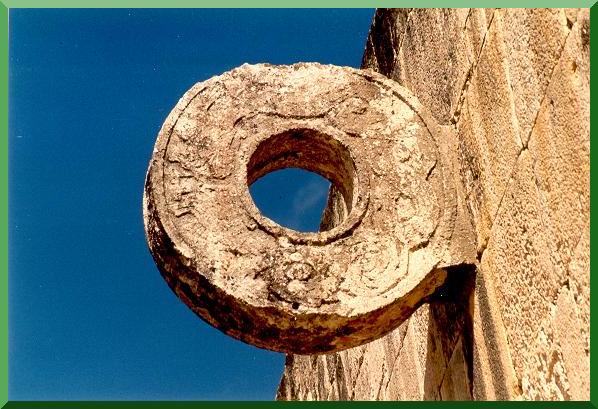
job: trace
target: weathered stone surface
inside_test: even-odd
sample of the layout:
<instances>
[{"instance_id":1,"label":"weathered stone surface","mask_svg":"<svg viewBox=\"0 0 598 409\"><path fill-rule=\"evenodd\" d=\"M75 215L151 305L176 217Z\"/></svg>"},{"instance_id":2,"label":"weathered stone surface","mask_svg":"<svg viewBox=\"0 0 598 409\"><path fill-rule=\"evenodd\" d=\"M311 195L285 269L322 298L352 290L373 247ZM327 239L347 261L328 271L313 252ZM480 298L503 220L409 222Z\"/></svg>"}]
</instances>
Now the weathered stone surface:
<instances>
[{"instance_id":1,"label":"weathered stone surface","mask_svg":"<svg viewBox=\"0 0 598 409\"><path fill-rule=\"evenodd\" d=\"M534 171L539 195L545 214L546 226L554 243L551 255L552 262L565 269L570 260L589 220L589 190L590 186L589 157L590 150L589 107L589 45L587 36L589 31L589 11L583 10L572 27L557 64L554 69L536 118L529 143L529 149L534 161Z\"/></svg>"},{"instance_id":2,"label":"weathered stone surface","mask_svg":"<svg viewBox=\"0 0 598 409\"><path fill-rule=\"evenodd\" d=\"M500 13L495 13L474 71L468 84L457 126L460 135L466 180L472 183L465 183L471 207L475 216L480 248L485 246L492 224L516 161L518 154L522 148L513 95L509 81L509 69L503 31L503 22Z\"/></svg>"},{"instance_id":3,"label":"weathered stone surface","mask_svg":"<svg viewBox=\"0 0 598 409\"><path fill-rule=\"evenodd\" d=\"M387 381L378 399L467 399L467 386L456 387L455 379L463 380L463 363L470 365L471 397L481 400L534 399L589 399L589 149L589 9L522 9L420 10L377 10L367 43L363 66L375 69L410 89L441 123L452 123L458 133L457 157L464 200L461 204L471 212L479 251L471 311L451 320L433 311L435 304L422 307L396 330L385 337L398 352L399 359L388 355L379 371ZM305 393L304 373L287 368L283 379L293 376L294 388L287 398L298 399ZM472 341L457 338L447 328L469 318L472 323ZM372 384L360 387L364 395L348 393L347 399L366 399L378 386L379 374L371 374ZM378 356L382 348L371 349L367 343L358 353L364 363L370 354ZM467 353L461 359L460 350L473 349L470 363ZM394 362L392 373L387 373L388 361Z\"/></svg>"},{"instance_id":4,"label":"weathered stone surface","mask_svg":"<svg viewBox=\"0 0 598 409\"><path fill-rule=\"evenodd\" d=\"M506 332L500 311L500 307L493 283L485 275L485 270L477 269L473 313L474 340L473 345L474 354L473 361L473 398L477 400L507 400L514 399L521 393L519 382L514 371L508 345Z\"/></svg>"},{"instance_id":5,"label":"weathered stone surface","mask_svg":"<svg viewBox=\"0 0 598 409\"><path fill-rule=\"evenodd\" d=\"M559 286L558 272L550 260L550 244L542 222L542 207L537 195L531 157L526 149L521 154L517 164L517 170L505 197L493 229L494 233L483 256L480 268L493 281L501 317L506 329L508 343L513 360L513 366L520 379L527 360L534 358L529 349L531 342L539 331L542 319L548 315L551 302L556 296Z\"/></svg>"},{"instance_id":6,"label":"weathered stone surface","mask_svg":"<svg viewBox=\"0 0 598 409\"><path fill-rule=\"evenodd\" d=\"M485 18L482 9L405 9L398 9L375 14L363 63L364 67L373 68L397 81L418 95L422 104L431 110L441 123L448 123L457 104L460 93L480 43L481 36L485 30ZM473 30L462 30L466 25Z\"/></svg>"},{"instance_id":7,"label":"weathered stone surface","mask_svg":"<svg viewBox=\"0 0 598 409\"><path fill-rule=\"evenodd\" d=\"M513 97L513 103L517 118L522 145L526 146L528 142L534 122L552 75L554 68L557 63L570 30L567 25L567 19L565 9L502 9L497 11L496 18L500 19L503 26L512 28L503 31L506 60L508 64L508 79Z\"/></svg>"},{"instance_id":8,"label":"weathered stone surface","mask_svg":"<svg viewBox=\"0 0 598 409\"><path fill-rule=\"evenodd\" d=\"M438 147L439 140L455 140L453 131L439 127L408 91L377 73L317 64L297 64L292 66L246 65L196 85L183 96L166 121L158 137L146 181L144 201L145 225L150 249L164 277L175 293L197 314L226 333L254 345L279 351L311 353L341 350L371 341L396 328L444 282L448 266L474 260L471 232L455 187L457 173L444 146ZM337 215L324 223L326 230L316 233L300 233L280 226L260 214L249 195L248 186L266 173L287 167L297 167L319 173L330 180L334 187L331 196ZM356 385L367 383L361 375Z\"/></svg>"},{"instance_id":9,"label":"weathered stone surface","mask_svg":"<svg viewBox=\"0 0 598 409\"><path fill-rule=\"evenodd\" d=\"M450 296L451 302L441 302L436 299L418 309L410 318L398 328L379 340L338 353L313 356L299 355L288 356L284 374L276 396L278 400L305 399L311 390L310 400L326 400L333 395L342 400L356 399L361 400L402 400L441 399L441 392L444 379L452 378L444 386L446 394L448 390L458 398L471 398L471 374L469 370L472 355L466 345L470 344L471 330L461 318L465 312L470 310L471 290ZM330 371L317 371L320 366L340 365L338 372L343 376L329 377ZM311 372L306 371L306 362L321 362L325 365L313 364ZM324 386L324 392L313 393L315 383ZM449 286L445 285L440 292L448 295ZM462 376L464 367L468 368L466 376ZM452 271L448 277L457 277ZM332 390L339 391L338 395L332 394ZM474 285L470 280L466 287ZM462 272L466 277L468 272Z\"/></svg>"}]
</instances>

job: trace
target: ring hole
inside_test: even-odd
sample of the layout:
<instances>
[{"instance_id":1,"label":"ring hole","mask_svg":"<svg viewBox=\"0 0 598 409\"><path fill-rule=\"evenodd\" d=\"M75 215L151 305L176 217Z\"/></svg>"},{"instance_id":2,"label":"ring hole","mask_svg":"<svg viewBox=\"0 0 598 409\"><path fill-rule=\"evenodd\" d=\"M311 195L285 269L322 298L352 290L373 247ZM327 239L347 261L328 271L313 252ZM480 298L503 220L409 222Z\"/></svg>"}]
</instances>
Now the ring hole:
<instances>
[{"instance_id":1,"label":"ring hole","mask_svg":"<svg viewBox=\"0 0 598 409\"><path fill-rule=\"evenodd\" d=\"M318 174L301 169L289 168L271 172L257 180L250 186L250 194L259 211L265 216L284 227L301 232L320 232L320 224L327 200L330 182Z\"/></svg>"},{"instance_id":2,"label":"ring hole","mask_svg":"<svg viewBox=\"0 0 598 409\"><path fill-rule=\"evenodd\" d=\"M311 129L291 129L290 130L270 137L259 144L253 153L247 166L247 183L250 187L259 179L282 169L293 168L301 169L318 174L330 182L326 207L323 213L319 228L311 231L324 231L332 229L343 222L349 215L354 205L353 200L357 198L355 165L347 148L337 140L321 132ZM254 200L258 208L263 209Z\"/></svg>"}]
</instances>

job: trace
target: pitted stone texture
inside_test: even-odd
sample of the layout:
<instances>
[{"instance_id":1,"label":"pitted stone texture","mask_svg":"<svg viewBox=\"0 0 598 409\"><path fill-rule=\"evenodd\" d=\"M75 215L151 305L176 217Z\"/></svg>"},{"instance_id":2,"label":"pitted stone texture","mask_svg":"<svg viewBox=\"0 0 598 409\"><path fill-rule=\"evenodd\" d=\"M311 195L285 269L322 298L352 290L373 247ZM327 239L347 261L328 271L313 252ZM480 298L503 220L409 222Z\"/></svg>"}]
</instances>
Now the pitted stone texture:
<instances>
[{"instance_id":1,"label":"pitted stone texture","mask_svg":"<svg viewBox=\"0 0 598 409\"><path fill-rule=\"evenodd\" d=\"M198 315L228 334L254 345L279 351L310 353L340 350L376 339L399 325L445 280L444 268L474 257L461 242L467 230L458 210L453 168L436 141L448 137L406 89L374 72L314 64L299 64L291 66L247 65L193 86L177 104L160 131L146 180L144 200L145 225L150 249L164 277L175 293ZM341 215L320 233L301 233L284 228L261 215L251 200L247 186L266 173L289 166L317 172L331 180Z\"/></svg>"},{"instance_id":2,"label":"pitted stone texture","mask_svg":"<svg viewBox=\"0 0 598 409\"><path fill-rule=\"evenodd\" d=\"M423 305L411 317L395 330L380 339L362 346L332 354L308 355L288 355L282 380L277 392L277 400L413 400L466 399L471 398L471 380L465 365L464 350L460 322L450 329L442 319L447 312L453 318L448 309L463 307L455 304L451 307L437 303ZM450 343L445 337L448 333L455 338Z\"/></svg>"},{"instance_id":3,"label":"pitted stone texture","mask_svg":"<svg viewBox=\"0 0 598 409\"><path fill-rule=\"evenodd\" d=\"M544 399L589 400L590 230L590 172L589 9L423 9L376 10L362 66L375 69L409 88L440 122L451 121L459 133L458 159L467 207L472 211L479 252L473 308L473 398L477 400ZM380 395L380 399L459 399L452 381L461 375L445 377L441 385L438 375L445 372L446 359L425 360L424 372L437 375L427 379L435 387L440 386L440 394L414 393L422 378L404 374L416 373L422 365L408 356L421 356L405 348L411 343L403 341L401 371L391 375L387 385L389 393ZM304 378L315 376L286 368L284 384L301 385ZM433 326L425 322L413 339L419 351L427 349L426 331ZM419 310L387 337L391 339L421 315ZM381 352L379 344L364 351L362 362ZM459 352L454 351L448 368L459 372ZM370 395L354 395L346 398L363 399ZM298 400L308 391L289 396ZM454 322L445 322L444 328L450 328ZM375 374L363 379L379 379Z\"/></svg>"}]
</instances>

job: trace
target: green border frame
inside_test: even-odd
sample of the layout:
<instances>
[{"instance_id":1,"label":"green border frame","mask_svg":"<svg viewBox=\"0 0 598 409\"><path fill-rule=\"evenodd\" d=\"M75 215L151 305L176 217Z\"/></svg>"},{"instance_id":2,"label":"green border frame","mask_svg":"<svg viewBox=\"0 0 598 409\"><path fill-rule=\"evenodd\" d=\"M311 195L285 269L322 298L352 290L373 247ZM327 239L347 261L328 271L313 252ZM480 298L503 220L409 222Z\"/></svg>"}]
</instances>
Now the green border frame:
<instances>
[{"instance_id":1,"label":"green border frame","mask_svg":"<svg viewBox=\"0 0 598 409\"><path fill-rule=\"evenodd\" d=\"M0 2L0 40L0 301L0 408L74 408L155 408L170 407L179 409L211 406L220 407L235 407L240 402L186 401L46 401L8 401L8 182L8 75L9 65L8 36L9 8L82 8L167 8L222 7L226 8L269 7L297 7L308 8L339 7L343 8L350 7L370 8L379 7L443 7L448 3L438 0L409 1L371 0L305 0L300 3L277 4L276 0L264 0L254 1L249 5L247 1L239 0L221 0L217 2L211 1L207 4L190 0L117 0L89 1L82 5L72 0L5 0ZM538 409L564 405L571 407L597 408L598 392L592 390L592 386L598 385L594 375L596 356L591 354L590 402L418 402L417 405L446 405L455 407L459 406L482 405L486 407L521 405L531 405ZM598 6L594 5L594 0L581 0L566 2L559 0L534 1L527 0L521 1L509 0L500 2L502 7L553 7L562 6L591 8L590 14L591 18L598 15ZM275 405L279 407L289 407L299 405L314 405L330 407L342 405L361 406L396 405L396 402L273 402L242 402L243 407L259 407ZM450 2L452 7L485 7L496 6L497 1L483 0L458 0ZM595 350L597 343L592 335L598 319L594 313L595 308L591 306L591 350ZM591 53L590 64L591 78L597 70L598 59ZM598 83L590 81L591 96L597 96ZM590 213L591 226L595 225L593 212ZM591 252L598 245L591 241ZM591 192L595 190L593 181L590 181ZM594 111L591 111L591 123L594 116Z\"/></svg>"}]
</instances>

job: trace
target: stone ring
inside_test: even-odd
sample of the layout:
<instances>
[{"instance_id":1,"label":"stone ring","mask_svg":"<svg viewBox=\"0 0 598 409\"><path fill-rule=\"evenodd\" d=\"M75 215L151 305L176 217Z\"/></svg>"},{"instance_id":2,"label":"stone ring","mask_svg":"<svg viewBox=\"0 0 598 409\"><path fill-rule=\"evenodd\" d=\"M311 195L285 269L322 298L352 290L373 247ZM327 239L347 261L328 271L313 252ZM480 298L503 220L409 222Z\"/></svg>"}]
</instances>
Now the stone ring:
<instances>
[{"instance_id":1,"label":"stone ring","mask_svg":"<svg viewBox=\"0 0 598 409\"><path fill-rule=\"evenodd\" d=\"M451 242L458 214L453 176L438 142L448 134L420 105L409 91L377 73L344 67L302 63L289 66L245 65L195 85L177 102L158 135L146 179L144 198L144 218L146 235L152 255L169 286L197 315L227 334L257 346L273 350L301 354L330 352L353 347L378 338L398 326L445 281L446 267L454 264L457 257ZM271 171L293 166L318 173L332 182L320 233L305 233L288 229L263 216L252 201L248 186Z\"/></svg>"}]
</instances>

